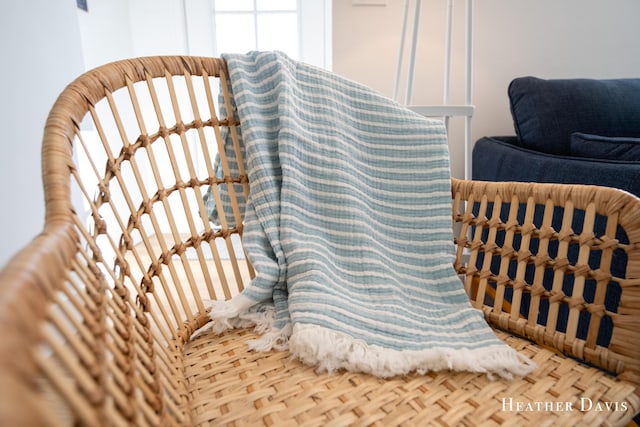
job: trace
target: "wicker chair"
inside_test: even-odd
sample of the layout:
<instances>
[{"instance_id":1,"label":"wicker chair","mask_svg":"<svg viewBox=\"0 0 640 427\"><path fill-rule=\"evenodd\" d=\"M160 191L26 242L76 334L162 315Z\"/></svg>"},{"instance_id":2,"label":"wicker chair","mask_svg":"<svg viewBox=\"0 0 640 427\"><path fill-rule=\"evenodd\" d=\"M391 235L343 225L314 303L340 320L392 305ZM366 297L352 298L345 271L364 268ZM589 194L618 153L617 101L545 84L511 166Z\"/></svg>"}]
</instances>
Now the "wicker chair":
<instances>
[{"instance_id":1,"label":"wicker chair","mask_svg":"<svg viewBox=\"0 0 640 427\"><path fill-rule=\"evenodd\" d=\"M244 341L255 332L240 329L217 336L207 331L190 340L192 333L207 323L206 299L227 299L240 291L254 273L237 246L242 227L211 227L203 197L211 185L218 208L222 208L218 187L248 193L246 175L215 177L213 159L220 146L220 129L228 126L233 133L241 124L216 114L218 91L228 100L226 65L221 59L189 57L152 57L116 62L88 72L67 87L56 102L47 121L42 149L46 220L43 232L9 262L0 275L0 324L4 333L0 345L0 424L10 426L61 425L339 425L468 425L627 425L640 408L640 200L625 192L601 187L516 183L493 183L452 180L453 221L457 236L457 269L475 306L482 309L497 335L540 366L525 378L490 381L485 374L441 372L387 379L352 373L320 374L280 352L249 352ZM626 258L626 271L612 274L609 267L613 256ZM610 330L606 344L599 343L602 330ZM534 223L534 212L543 212L542 224ZM610 294L616 290L619 297L611 307ZM555 226L551 218L560 215L561 225ZM579 249L577 257L568 256L572 247ZM541 305L549 315L538 316ZM570 278L572 287L562 286Z\"/></svg>"}]
</instances>

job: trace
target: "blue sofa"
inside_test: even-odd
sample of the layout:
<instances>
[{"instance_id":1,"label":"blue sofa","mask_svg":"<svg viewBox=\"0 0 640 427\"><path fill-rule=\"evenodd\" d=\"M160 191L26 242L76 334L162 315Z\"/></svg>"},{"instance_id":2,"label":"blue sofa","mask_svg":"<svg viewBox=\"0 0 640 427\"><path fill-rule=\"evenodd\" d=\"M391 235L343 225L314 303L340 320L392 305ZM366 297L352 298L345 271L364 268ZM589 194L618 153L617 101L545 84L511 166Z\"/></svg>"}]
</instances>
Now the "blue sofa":
<instances>
[{"instance_id":1,"label":"blue sofa","mask_svg":"<svg viewBox=\"0 0 640 427\"><path fill-rule=\"evenodd\" d=\"M476 180L499 181L523 181L603 185L622 189L640 196L640 79L618 79L606 80L584 79L566 79L546 80L533 77L521 77L513 80L509 85L508 94L516 135L499 137L483 137L475 143L472 156L472 177Z\"/></svg>"},{"instance_id":2,"label":"blue sofa","mask_svg":"<svg viewBox=\"0 0 640 427\"><path fill-rule=\"evenodd\" d=\"M621 189L640 196L640 79L625 79L605 80L583 79L546 80L533 77L521 77L513 80L507 89L516 135L484 137L476 142L472 156L472 179L488 181L515 181L602 185ZM605 307L610 311L617 311L621 289L609 285L606 292ZM611 338L611 323L604 317L598 338L598 344L606 345ZM612 273L617 276L627 261L625 253L615 253L612 260ZM582 313L580 317L578 336L582 339L586 333L590 314ZM570 244L568 257L576 259L580 248L579 241ZM585 283L586 291L585 299L593 298L596 288L595 282ZM552 221L552 228L560 230L563 211L557 211ZM544 287L550 291L554 273L552 269L545 272ZM573 285L573 276L568 272L563 281L563 288L567 293ZM563 329L569 315L567 310L559 313L558 326ZM618 240L624 242L627 238L625 230L619 229L615 235ZM540 316L547 317L548 301L542 301ZM534 266L528 266L525 281L531 283ZM597 216L596 226L603 230L606 225L604 218ZM496 274L501 260L497 255L492 261ZM578 212L573 227L581 227L580 215L585 214ZM510 262L511 274L515 274L516 262L516 257ZM542 218L536 213L533 222L540 226ZM559 241L550 243L550 251L556 251ZM502 212L506 222L508 206ZM601 255L594 251L590 256L596 258ZM510 301L511 295L505 295L505 300ZM518 241L513 244L517 252ZM525 215L522 205L520 215Z\"/></svg>"}]
</instances>

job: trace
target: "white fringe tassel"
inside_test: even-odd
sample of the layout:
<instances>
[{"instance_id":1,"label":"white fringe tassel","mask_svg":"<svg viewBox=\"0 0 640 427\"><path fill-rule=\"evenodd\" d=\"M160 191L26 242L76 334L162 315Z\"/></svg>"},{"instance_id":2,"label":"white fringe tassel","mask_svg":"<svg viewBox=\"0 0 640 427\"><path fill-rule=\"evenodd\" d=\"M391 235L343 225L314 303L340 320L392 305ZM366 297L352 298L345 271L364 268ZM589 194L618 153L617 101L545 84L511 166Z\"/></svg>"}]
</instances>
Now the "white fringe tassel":
<instances>
[{"instance_id":1,"label":"white fringe tassel","mask_svg":"<svg viewBox=\"0 0 640 427\"><path fill-rule=\"evenodd\" d=\"M241 294L228 301L211 301L211 322L193 333L192 338L205 329L210 329L217 335L229 329L253 327L260 337L246 342L251 350L265 352L273 349L281 351L289 350L294 357L311 366L317 366L319 372L334 372L342 369L354 372L362 372L385 378L407 374L414 371L422 375L430 371L453 370L486 373L491 380L495 375L510 380L514 375L525 376L537 368L536 364L505 344L471 350L467 349L434 348L426 350L416 351L409 350L399 351L369 344L341 332L314 325L297 323L293 325L289 324L281 329L274 329L275 310L272 304L256 304Z\"/></svg>"},{"instance_id":2,"label":"white fringe tassel","mask_svg":"<svg viewBox=\"0 0 640 427\"><path fill-rule=\"evenodd\" d=\"M211 330L214 334L218 335L227 330L239 328L246 328L255 326L257 333L261 334L270 329L275 315L275 311L272 304L257 304L252 300L242 294L238 294L230 300L223 301L213 300L208 301L210 308L209 316L211 321L195 331L190 338L191 340L205 330Z\"/></svg>"},{"instance_id":3,"label":"white fringe tassel","mask_svg":"<svg viewBox=\"0 0 640 427\"><path fill-rule=\"evenodd\" d=\"M341 369L357 372L363 372L384 378L407 374L414 371L421 374L431 371L451 370L487 373L491 380L494 374L506 379L512 379L513 375L524 376L533 371L538 366L532 361L506 345L494 346L473 350L440 348L418 351L398 351L368 344L363 341L354 339L346 334L314 325L295 323L289 342L289 349L293 356L299 359L305 364L318 367L318 371L331 373Z\"/></svg>"}]
</instances>

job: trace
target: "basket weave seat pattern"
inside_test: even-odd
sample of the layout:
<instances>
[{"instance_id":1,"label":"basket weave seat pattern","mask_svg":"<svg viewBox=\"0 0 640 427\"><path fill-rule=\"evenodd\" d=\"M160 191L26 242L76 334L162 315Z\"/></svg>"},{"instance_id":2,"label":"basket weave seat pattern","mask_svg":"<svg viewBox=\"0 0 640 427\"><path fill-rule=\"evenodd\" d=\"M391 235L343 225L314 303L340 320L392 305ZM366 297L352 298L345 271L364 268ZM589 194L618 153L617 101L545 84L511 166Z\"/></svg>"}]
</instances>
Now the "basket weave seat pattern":
<instances>
[{"instance_id":1,"label":"basket weave seat pattern","mask_svg":"<svg viewBox=\"0 0 640 427\"><path fill-rule=\"evenodd\" d=\"M237 140L242 124L224 112L233 111L226 63L218 58L164 56L122 60L85 73L67 87L53 106L45 127L42 154L46 215L43 231L0 272L0 371L0 425L175 426L233 425L320 426L370 425L465 426L627 425L640 408L640 200L628 193L604 187L524 183L495 183L451 180L452 218L457 255L454 265L472 302L502 340L539 366L532 374L509 381L479 373L445 371L383 379L353 372L319 373L282 351L250 352L245 341L258 336L252 329L235 329L216 335L207 330L197 333L209 320L207 309L210 300L227 300L240 293L256 273L242 252L242 202L250 190L239 145L236 154L239 174L232 174L222 146L226 133ZM211 206L218 210L219 226L209 220ZM225 173L216 174L216 154Z\"/></svg>"}]
</instances>

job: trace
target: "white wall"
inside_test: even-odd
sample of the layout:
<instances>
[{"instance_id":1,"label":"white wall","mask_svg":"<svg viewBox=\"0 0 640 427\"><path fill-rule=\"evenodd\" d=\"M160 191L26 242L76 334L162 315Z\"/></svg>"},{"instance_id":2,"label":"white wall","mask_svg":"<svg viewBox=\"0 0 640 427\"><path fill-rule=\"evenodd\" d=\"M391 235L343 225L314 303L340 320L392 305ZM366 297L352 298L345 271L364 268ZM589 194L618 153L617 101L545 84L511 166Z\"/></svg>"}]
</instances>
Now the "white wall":
<instances>
[{"instance_id":1,"label":"white wall","mask_svg":"<svg viewBox=\"0 0 640 427\"><path fill-rule=\"evenodd\" d=\"M108 62L128 57L133 56L132 35L130 24L128 0L88 0L88 12L78 9L77 15L81 38L85 69L90 69Z\"/></svg>"},{"instance_id":2,"label":"white wall","mask_svg":"<svg viewBox=\"0 0 640 427\"><path fill-rule=\"evenodd\" d=\"M129 7L132 43L134 56L163 55L174 55L187 53L187 43L184 36L185 10L183 3L192 0L128 0ZM203 13L207 13L209 9L205 9Z\"/></svg>"},{"instance_id":3,"label":"white wall","mask_svg":"<svg viewBox=\"0 0 640 427\"><path fill-rule=\"evenodd\" d=\"M184 54L188 50L184 35L183 0L95 0L89 2L89 12L78 11L78 15L86 70L117 60L136 56Z\"/></svg>"},{"instance_id":4,"label":"white wall","mask_svg":"<svg viewBox=\"0 0 640 427\"><path fill-rule=\"evenodd\" d=\"M3 56L0 72L0 126L2 130L0 162L0 239L0 266L4 265L14 253L37 235L42 228L44 219L44 200L40 169L40 150L42 133L47 114L58 94L83 68L75 1L26 0L22 1L4 2L0 16L0 50Z\"/></svg>"},{"instance_id":5,"label":"white wall","mask_svg":"<svg viewBox=\"0 0 640 427\"><path fill-rule=\"evenodd\" d=\"M547 78L589 77L594 78L640 77L640 27L637 22L640 15L640 0L481 0L474 2L474 66L473 101L477 108L473 123L473 141L484 135L505 135L514 134L506 92L508 83L516 76L531 75ZM333 0L333 71L371 86L388 96L392 96L399 48L404 0L388 0L385 7L354 7L349 0ZM422 2L421 27L413 104L440 103L442 98L442 77L446 0ZM463 83L464 23L465 0L454 0L455 31L454 36L453 68L459 71L453 76L452 103L462 103L464 99ZM453 175L463 176L462 132L454 125L450 140Z\"/></svg>"}]
</instances>

